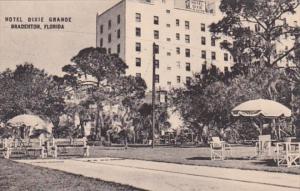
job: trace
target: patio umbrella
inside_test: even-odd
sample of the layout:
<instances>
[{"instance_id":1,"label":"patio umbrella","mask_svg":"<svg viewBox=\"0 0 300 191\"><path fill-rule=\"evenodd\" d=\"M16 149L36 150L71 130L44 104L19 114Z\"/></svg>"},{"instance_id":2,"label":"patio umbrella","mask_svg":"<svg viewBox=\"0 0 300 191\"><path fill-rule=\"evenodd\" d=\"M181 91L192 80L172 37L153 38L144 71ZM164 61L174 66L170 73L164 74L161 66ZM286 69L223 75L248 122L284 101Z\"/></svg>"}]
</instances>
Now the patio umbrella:
<instances>
[{"instance_id":1,"label":"patio umbrella","mask_svg":"<svg viewBox=\"0 0 300 191\"><path fill-rule=\"evenodd\" d=\"M260 120L260 134L262 134L263 125L262 122L261 118L270 118L274 119L274 124L275 122L275 118L282 117L291 117L291 110L282 104L272 100L260 99L255 99L257 100L253 100L247 101L235 107L231 112L233 116L254 117L258 117Z\"/></svg>"},{"instance_id":2,"label":"patio umbrella","mask_svg":"<svg viewBox=\"0 0 300 191\"><path fill-rule=\"evenodd\" d=\"M6 123L8 127L18 128L22 126L30 127L30 130L29 135L31 135L37 130L42 130L47 132L50 133L52 132L53 125L50 121L42 119L41 117L35 115L23 114L24 115L19 115L11 119Z\"/></svg>"},{"instance_id":3,"label":"patio umbrella","mask_svg":"<svg viewBox=\"0 0 300 191\"><path fill-rule=\"evenodd\" d=\"M272 100L260 99L255 99L257 100L253 100L247 101L235 107L231 112L233 116L238 116L251 117L262 116L265 118L287 117L291 117L291 110L282 104Z\"/></svg>"}]
</instances>

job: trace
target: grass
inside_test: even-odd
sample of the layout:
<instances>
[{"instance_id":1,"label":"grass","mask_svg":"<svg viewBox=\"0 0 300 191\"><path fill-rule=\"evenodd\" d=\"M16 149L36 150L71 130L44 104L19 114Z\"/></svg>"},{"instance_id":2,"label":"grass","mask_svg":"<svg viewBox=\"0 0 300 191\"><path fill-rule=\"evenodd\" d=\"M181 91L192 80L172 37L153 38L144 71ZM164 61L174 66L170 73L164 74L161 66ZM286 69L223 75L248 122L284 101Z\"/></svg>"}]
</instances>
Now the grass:
<instances>
[{"instance_id":1,"label":"grass","mask_svg":"<svg viewBox=\"0 0 300 191\"><path fill-rule=\"evenodd\" d=\"M126 150L123 148L91 147L91 157L113 157L154 161L183 164L205 166L219 167L252 170L286 173L300 174L300 167L278 167L272 158L264 159L251 159L251 157L255 156L255 148L243 146L237 147L232 147L232 156L228 159L221 161L214 161L210 160L210 151L208 147L189 148L163 147L157 147L153 149L149 147L138 148L134 148L130 147Z\"/></svg>"},{"instance_id":2,"label":"grass","mask_svg":"<svg viewBox=\"0 0 300 191\"><path fill-rule=\"evenodd\" d=\"M255 149L252 147L240 146L232 148L232 157L223 161L210 161L210 151L208 147L189 148L169 147L157 147L153 149L149 147L140 147L136 148L130 147L127 149L120 147L103 147L95 146L90 149L91 157L112 157L144 160L183 164L205 166L254 170L276 172L285 173L300 174L300 167L277 167L275 163L272 159L261 159L251 160L248 158L255 155ZM96 191L100 190L103 191L107 190L111 191L118 190L139 190L139 189L125 185L85 177L55 170L33 166L27 164L17 163L13 161L4 159L0 159L0 190L11 191L27 190L52 191L87 191L91 190Z\"/></svg>"},{"instance_id":3,"label":"grass","mask_svg":"<svg viewBox=\"0 0 300 191\"><path fill-rule=\"evenodd\" d=\"M27 164L16 163L16 162L0 158L0 190L11 191L17 191L21 190L26 191L33 191L31 190L40 191L107 191L125 191L129 190L136 191L141 189L134 188L126 185L121 185L121 184L103 181L91 178L84 177L79 175L75 175L55 170L32 166Z\"/></svg>"}]
</instances>

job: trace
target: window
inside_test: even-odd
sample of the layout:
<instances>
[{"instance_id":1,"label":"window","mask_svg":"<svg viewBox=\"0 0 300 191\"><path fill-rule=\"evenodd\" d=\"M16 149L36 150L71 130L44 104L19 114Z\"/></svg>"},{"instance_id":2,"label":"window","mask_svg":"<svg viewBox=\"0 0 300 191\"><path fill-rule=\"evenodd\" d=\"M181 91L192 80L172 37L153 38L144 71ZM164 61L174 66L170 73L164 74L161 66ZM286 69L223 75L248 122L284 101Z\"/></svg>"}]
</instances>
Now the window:
<instances>
[{"instance_id":1,"label":"window","mask_svg":"<svg viewBox=\"0 0 300 191\"><path fill-rule=\"evenodd\" d=\"M177 83L180 83L181 81L181 77L179 76L177 76Z\"/></svg>"},{"instance_id":2,"label":"window","mask_svg":"<svg viewBox=\"0 0 300 191\"><path fill-rule=\"evenodd\" d=\"M117 52L119 55L120 51L120 44L118 44L117 47Z\"/></svg>"},{"instance_id":3,"label":"window","mask_svg":"<svg viewBox=\"0 0 300 191\"><path fill-rule=\"evenodd\" d=\"M111 48L108 48L108 53L111 54Z\"/></svg>"},{"instance_id":4,"label":"window","mask_svg":"<svg viewBox=\"0 0 300 191\"><path fill-rule=\"evenodd\" d=\"M159 67L159 60L156 59L154 62L155 68L158 69Z\"/></svg>"},{"instance_id":5,"label":"window","mask_svg":"<svg viewBox=\"0 0 300 191\"><path fill-rule=\"evenodd\" d=\"M166 24L166 27L170 28L172 26L170 24Z\"/></svg>"},{"instance_id":6,"label":"window","mask_svg":"<svg viewBox=\"0 0 300 191\"><path fill-rule=\"evenodd\" d=\"M206 40L205 37L201 37L201 44L204 45L206 44Z\"/></svg>"},{"instance_id":7,"label":"window","mask_svg":"<svg viewBox=\"0 0 300 191\"><path fill-rule=\"evenodd\" d=\"M159 24L159 17L158 16L154 16L154 24L157 25Z\"/></svg>"},{"instance_id":8,"label":"window","mask_svg":"<svg viewBox=\"0 0 300 191\"><path fill-rule=\"evenodd\" d=\"M154 39L159 39L159 31L155 30L154 31Z\"/></svg>"},{"instance_id":9,"label":"window","mask_svg":"<svg viewBox=\"0 0 300 191\"><path fill-rule=\"evenodd\" d=\"M180 26L180 20L178 19L176 19L176 26Z\"/></svg>"},{"instance_id":10,"label":"window","mask_svg":"<svg viewBox=\"0 0 300 191\"><path fill-rule=\"evenodd\" d=\"M159 75L155 75L155 83L159 83Z\"/></svg>"},{"instance_id":11,"label":"window","mask_svg":"<svg viewBox=\"0 0 300 191\"><path fill-rule=\"evenodd\" d=\"M141 58L136 58L136 66L139 67L141 66Z\"/></svg>"},{"instance_id":12,"label":"window","mask_svg":"<svg viewBox=\"0 0 300 191\"><path fill-rule=\"evenodd\" d=\"M117 32L117 37L119 40L120 36L120 29L118 29Z\"/></svg>"},{"instance_id":13,"label":"window","mask_svg":"<svg viewBox=\"0 0 300 191\"><path fill-rule=\"evenodd\" d=\"M100 42L100 47L103 47L103 39L101 37Z\"/></svg>"},{"instance_id":14,"label":"window","mask_svg":"<svg viewBox=\"0 0 300 191\"><path fill-rule=\"evenodd\" d=\"M211 52L211 58L212 60L216 60L216 52Z\"/></svg>"},{"instance_id":15,"label":"window","mask_svg":"<svg viewBox=\"0 0 300 191\"><path fill-rule=\"evenodd\" d=\"M120 24L121 18L119 14L117 17L117 23Z\"/></svg>"},{"instance_id":16,"label":"window","mask_svg":"<svg viewBox=\"0 0 300 191\"><path fill-rule=\"evenodd\" d=\"M191 77L186 77L186 85L188 85L188 87L191 83Z\"/></svg>"},{"instance_id":17,"label":"window","mask_svg":"<svg viewBox=\"0 0 300 191\"><path fill-rule=\"evenodd\" d=\"M190 57L190 49L185 49L185 53L186 57Z\"/></svg>"},{"instance_id":18,"label":"window","mask_svg":"<svg viewBox=\"0 0 300 191\"><path fill-rule=\"evenodd\" d=\"M176 39L179 40L180 40L180 34L178 33L176 33Z\"/></svg>"},{"instance_id":19,"label":"window","mask_svg":"<svg viewBox=\"0 0 300 191\"><path fill-rule=\"evenodd\" d=\"M104 33L103 32L103 25L101 25L100 28L100 34Z\"/></svg>"},{"instance_id":20,"label":"window","mask_svg":"<svg viewBox=\"0 0 300 191\"><path fill-rule=\"evenodd\" d=\"M206 52L207 51L203 50L201 52L201 57L202 59L206 59Z\"/></svg>"},{"instance_id":21,"label":"window","mask_svg":"<svg viewBox=\"0 0 300 191\"><path fill-rule=\"evenodd\" d=\"M190 28L190 24L189 21L185 21L185 29L189 29Z\"/></svg>"},{"instance_id":22,"label":"window","mask_svg":"<svg viewBox=\"0 0 300 191\"><path fill-rule=\"evenodd\" d=\"M224 61L228 61L228 53L224 53Z\"/></svg>"},{"instance_id":23,"label":"window","mask_svg":"<svg viewBox=\"0 0 300 191\"><path fill-rule=\"evenodd\" d=\"M166 10L166 14L167 12L169 15L170 11L171 10Z\"/></svg>"},{"instance_id":24,"label":"window","mask_svg":"<svg viewBox=\"0 0 300 191\"><path fill-rule=\"evenodd\" d=\"M137 26L136 31L136 36L140 37L141 35L141 28L138 28Z\"/></svg>"},{"instance_id":25,"label":"window","mask_svg":"<svg viewBox=\"0 0 300 191\"><path fill-rule=\"evenodd\" d=\"M201 23L201 31L205 32L205 24Z\"/></svg>"},{"instance_id":26,"label":"window","mask_svg":"<svg viewBox=\"0 0 300 191\"><path fill-rule=\"evenodd\" d=\"M186 63L186 71L191 71L190 63Z\"/></svg>"},{"instance_id":27,"label":"window","mask_svg":"<svg viewBox=\"0 0 300 191\"><path fill-rule=\"evenodd\" d=\"M176 47L176 52L179 56L180 52L180 47Z\"/></svg>"},{"instance_id":28,"label":"window","mask_svg":"<svg viewBox=\"0 0 300 191\"><path fill-rule=\"evenodd\" d=\"M171 56L171 52L167 52L167 56Z\"/></svg>"},{"instance_id":29,"label":"window","mask_svg":"<svg viewBox=\"0 0 300 191\"><path fill-rule=\"evenodd\" d=\"M171 86L171 82L169 81L168 80L167 85Z\"/></svg>"},{"instance_id":30,"label":"window","mask_svg":"<svg viewBox=\"0 0 300 191\"><path fill-rule=\"evenodd\" d=\"M141 14L140 13L136 13L136 22L141 22Z\"/></svg>"},{"instance_id":31,"label":"window","mask_svg":"<svg viewBox=\"0 0 300 191\"><path fill-rule=\"evenodd\" d=\"M211 37L211 46L215 46L215 44L216 40L215 37Z\"/></svg>"},{"instance_id":32,"label":"window","mask_svg":"<svg viewBox=\"0 0 300 191\"><path fill-rule=\"evenodd\" d=\"M190 35L185 35L185 41L186 43L190 43Z\"/></svg>"},{"instance_id":33,"label":"window","mask_svg":"<svg viewBox=\"0 0 300 191\"><path fill-rule=\"evenodd\" d=\"M165 40L170 41L171 41L171 38L168 38Z\"/></svg>"},{"instance_id":34,"label":"window","mask_svg":"<svg viewBox=\"0 0 300 191\"><path fill-rule=\"evenodd\" d=\"M176 61L176 66L179 68L181 68L181 64L180 61Z\"/></svg>"},{"instance_id":35,"label":"window","mask_svg":"<svg viewBox=\"0 0 300 191\"><path fill-rule=\"evenodd\" d=\"M168 66L167 69L168 70L170 71L172 68L173 67Z\"/></svg>"},{"instance_id":36,"label":"window","mask_svg":"<svg viewBox=\"0 0 300 191\"><path fill-rule=\"evenodd\" d=\"M108 23L108 29L111 29L111 20L109 20Z\"/></svg>"},{"instance_id":37,"label":"window","mask_svg":"<svg viewBox=\"0 0 300 191\"><path fill-rule=\"evenodd\" d=\"M108 34L108 43L112 42L111 41L111 34Z\"/></svg>"},{"instance_id":38,"label":"window","mask_svg":"<svg viewBox=\"0 0 300 191\"><path fill-rule=\"evenodd\" d=\"M136 77L141 78L141 73L136 73Z\"/></svg>"},{"instance_id":39,"label":"window","mask_svg":"<svg viewBox=\"0 0 300 191\"><path fill-rule=\"evenodd\" d=\"M159 54L159 45L155 45L154 48L153 52L156 54Z\"/></svg>"},{"instance_id":40,"label":"window","mask_svg":"<svg viewBox=\"0 0 300 191\"><path fill-rule=\"evenodd\" d=\"M137 42L136 43L136 51L139 52L141 51L141 43Z\"/></svg>"}]
</instances>

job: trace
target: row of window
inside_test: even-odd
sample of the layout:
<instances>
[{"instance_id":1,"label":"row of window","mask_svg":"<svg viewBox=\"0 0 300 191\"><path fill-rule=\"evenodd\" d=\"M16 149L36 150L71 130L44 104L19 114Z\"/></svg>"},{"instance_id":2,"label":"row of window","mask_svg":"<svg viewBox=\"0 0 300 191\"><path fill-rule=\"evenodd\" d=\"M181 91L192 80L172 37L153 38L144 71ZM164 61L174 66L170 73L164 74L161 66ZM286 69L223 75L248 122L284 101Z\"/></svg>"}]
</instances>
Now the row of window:
<instances>
[{"instance_id":1,"label":"row of window","mask_svg":"<svg viewBox=\"0 0 300 191\"><path fill-rule=\"evenodd\" d=\"M141 52L141 44L140 42L136 42L135 48L136 52ZM205 50L202 50L201 53L201 57L202 59L206 59L207 58L206 54L207 55ZM216 52L212 51L211 54L211 58L212 60L216 60ZM190 57L190 49L185 49L185 55L186 57ZM176 54L179 55L181 54L181 50L180 47L176 47ZM224 53L224 61L228 61L228 57L229 57L228 53ZM157 48L156 53L159 53L159 47L157 44ZM166 53L168 54L166 55L171 56L171 53L169 52Z\"/></svg>"},{"instance_id":2,"label":"row of window","mask_svg":"<svg viewBox=\"0 0 300 191\"><path fill-rule=\"evenodd\" d=\"M136 22L140 22L142 21L142 17L141 13L137 13L136 12L135 17ZM153 16L153 24L155 25L159 25L159 17L157 16ZM188 21L184 21L185 30L186 29L190 29L190 22ZM201 23L200 26L201 31L205 32L206 30L206 25L203 23ZM178 19L175 20L175 24L178 28L180 25L180 20ZM167 10L167 13L170 13L170 10ZM167 24L168 28L170 25L171 24Z\"/></svg>"},{"instance_id":3,"label":"row of window","mask_svg":"<svg viewBox=\"0 0 300 191\"><path fill-rule=\"evenodd\" d=\"M136 30L135 33L137 37L141 37L141 28L137 27L136 26ZM159 32L158 30L155 30L153 31L154 39L159 39ZM213 37L211 37L211 46L215 46L216 44L216 39ZM190 35L186 34L185 37L185 41L186 43L190 43ZM201 45L206 45L206 37L201 37ZM180 40L180 33L176 33L176 40ZM171 38L167 38L167 41L171 41Z\"/></svg>"},{"instance_id":4,"label":"row of window","mask_svg":"<svg viewBox=\"0 0 300 191\"><path fill-rule=\"evenodd\" d=\"M136 42L136 46L135 48L137 52L141 52L141 44L142 43ZM207 55L205 50L202 50L201 53L201 57L202 59L206 59L207 58L206 54ZM190 54L190 49L185 49L185 55L186 57L190 57L191 53ZM216 60L216 52L212 51L211 54L211 58L212 60ZM136 61L136 66L141 66L141 58L137 58ZM229 56L228 53L224 53L224 61L228 61L229 60ZM159 45L156 45L155 49L155 53L159 54ZM179 56L181 50L180 47L176 47L176 52ZM120 44L118 44L117 47L117 52L119 55L120 51ZM100 39L100 47L103 47L103 39ZM158 59L155 63L159 66L159 62ZM171 56L171 53L169 52L166 53L168 54L166 55ZM110 47L108 50L108 53L111 53ZM188 69L187 71L189 71Z\"/></svg>"},{"instance_id":5,"label":"row of window","mask_svg":"<svg viewBox=\"0 0 300 191\"><path fill-rule=\"evenodd\" d=\"M138 57L136 59L136 65L137 67L141 67L142 63L141 59L142 58ZM191 71L191 65L188 61L186 64L185 70L186 68L186 71ZM159 68L159 60L156 59L154 62L155 68ZM224 61L228 61L228 53L224 53ZM216 53L214 52L212 52L212 60L215 60L216 58ZM169 70L171 70L171 67L166 68ZM179 64L178 66L180 66Z\"/></svg>"},{"instance_id":6,"label":"row of window","mask_svg":"<svg viewBox=\"0 0 300 191\"><path fill-rule=\"evenodd\" d=\"M158 30L154 30L154 39L159 39L159 32ZM136 36L139 37L141 36L141 28L138 28L137 26L136 31ZM185 35L185 41L186 43L190 43L190 35ZM201 43L202 45L206 45L206 39L205 37L201 37ZM211 37L211 46L215 46L215 38L213 37ZM112 36L110 32L108 35L108 42L109 44L112 40ZM117 39L119 39L121 35L121 32L119 28L117 31ZM178 33L176 33L176 39L179 40L180 40L180 34ZM102 44L100 41L100 45L103 44L103 40L101 37ZM170 37L169 39L168 37L167 41L171 41Z\"/></svg>"},{"instance_id":7,"label":"row of window","mask_svg":"<svg viewBox=\"0 0 300 191\"><path fill-rule=\"evenodd\" d=\"M157 73L155 76L155 83L159 83L160 81L160 77ZM186 84L188 84L189 85L191 81L191 77L187 76L186 79ZM176 76L176 79L177 83L181 83L182 79L181 80L181 76ZM142 77L141 74L142 73L136 73L136 77ZM169 85L171 85L171 82L169 81L166 83Z\"/></svg>"}]
</instances>

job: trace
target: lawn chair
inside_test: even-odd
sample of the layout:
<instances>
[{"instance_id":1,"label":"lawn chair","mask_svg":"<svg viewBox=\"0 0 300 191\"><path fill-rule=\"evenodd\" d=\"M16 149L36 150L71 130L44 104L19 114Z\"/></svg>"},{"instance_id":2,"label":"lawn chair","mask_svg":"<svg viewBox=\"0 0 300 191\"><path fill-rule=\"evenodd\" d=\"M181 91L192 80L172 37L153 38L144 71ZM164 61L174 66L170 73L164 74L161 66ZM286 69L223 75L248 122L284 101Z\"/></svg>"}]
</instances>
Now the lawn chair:
<instances>
[{"instance_id":1,"label":"lawn chair","mask_svg":"<svg viewBox=\"0 0 300 191\"><path fill-rule=\"evenodd\" d=\"M300 142L296 142L287 141L283 142L279 142L275 143L276 147L275 153L276 151L276 156L275 160L278 166L285 166L289 167L294 166L300 166Z\"/></svg>"},{"instance_id":2,"label":"lawn chair","mask_svg":"<svg viewBox=\"0 0 300 191\"><path fill-rule=\"evenodd\" d=\"M260 135L259 138L258 142L256 144L256 152L258 157L261 157L266 155L269 156L271 155L271 136L269 135Z\"/></svg>"},{"instance_id":3,"label":"lawn chair","mask_svg":"<svg viewBox=\"0 0 300 191\"><path fill-rule=\"evenodd\" d=\"M0 139L0 152L1 156L2 156L7 159L9 158L10 154L10 145L11 141L7 139Z\"/></svg>"},{"instance_id":4,"label":"lawn chair","mask_svg":"<svg viewBox=\"0 0 300 191\"><path fill-rule=\"evenodd\" d=\"M227 155L232 155L231 150L231 146L225 142L220 140L220 138L218 137L212 137L212 141L210 142L211 160L223 160L225 159Z\"/></svg>"}]
</instances>

